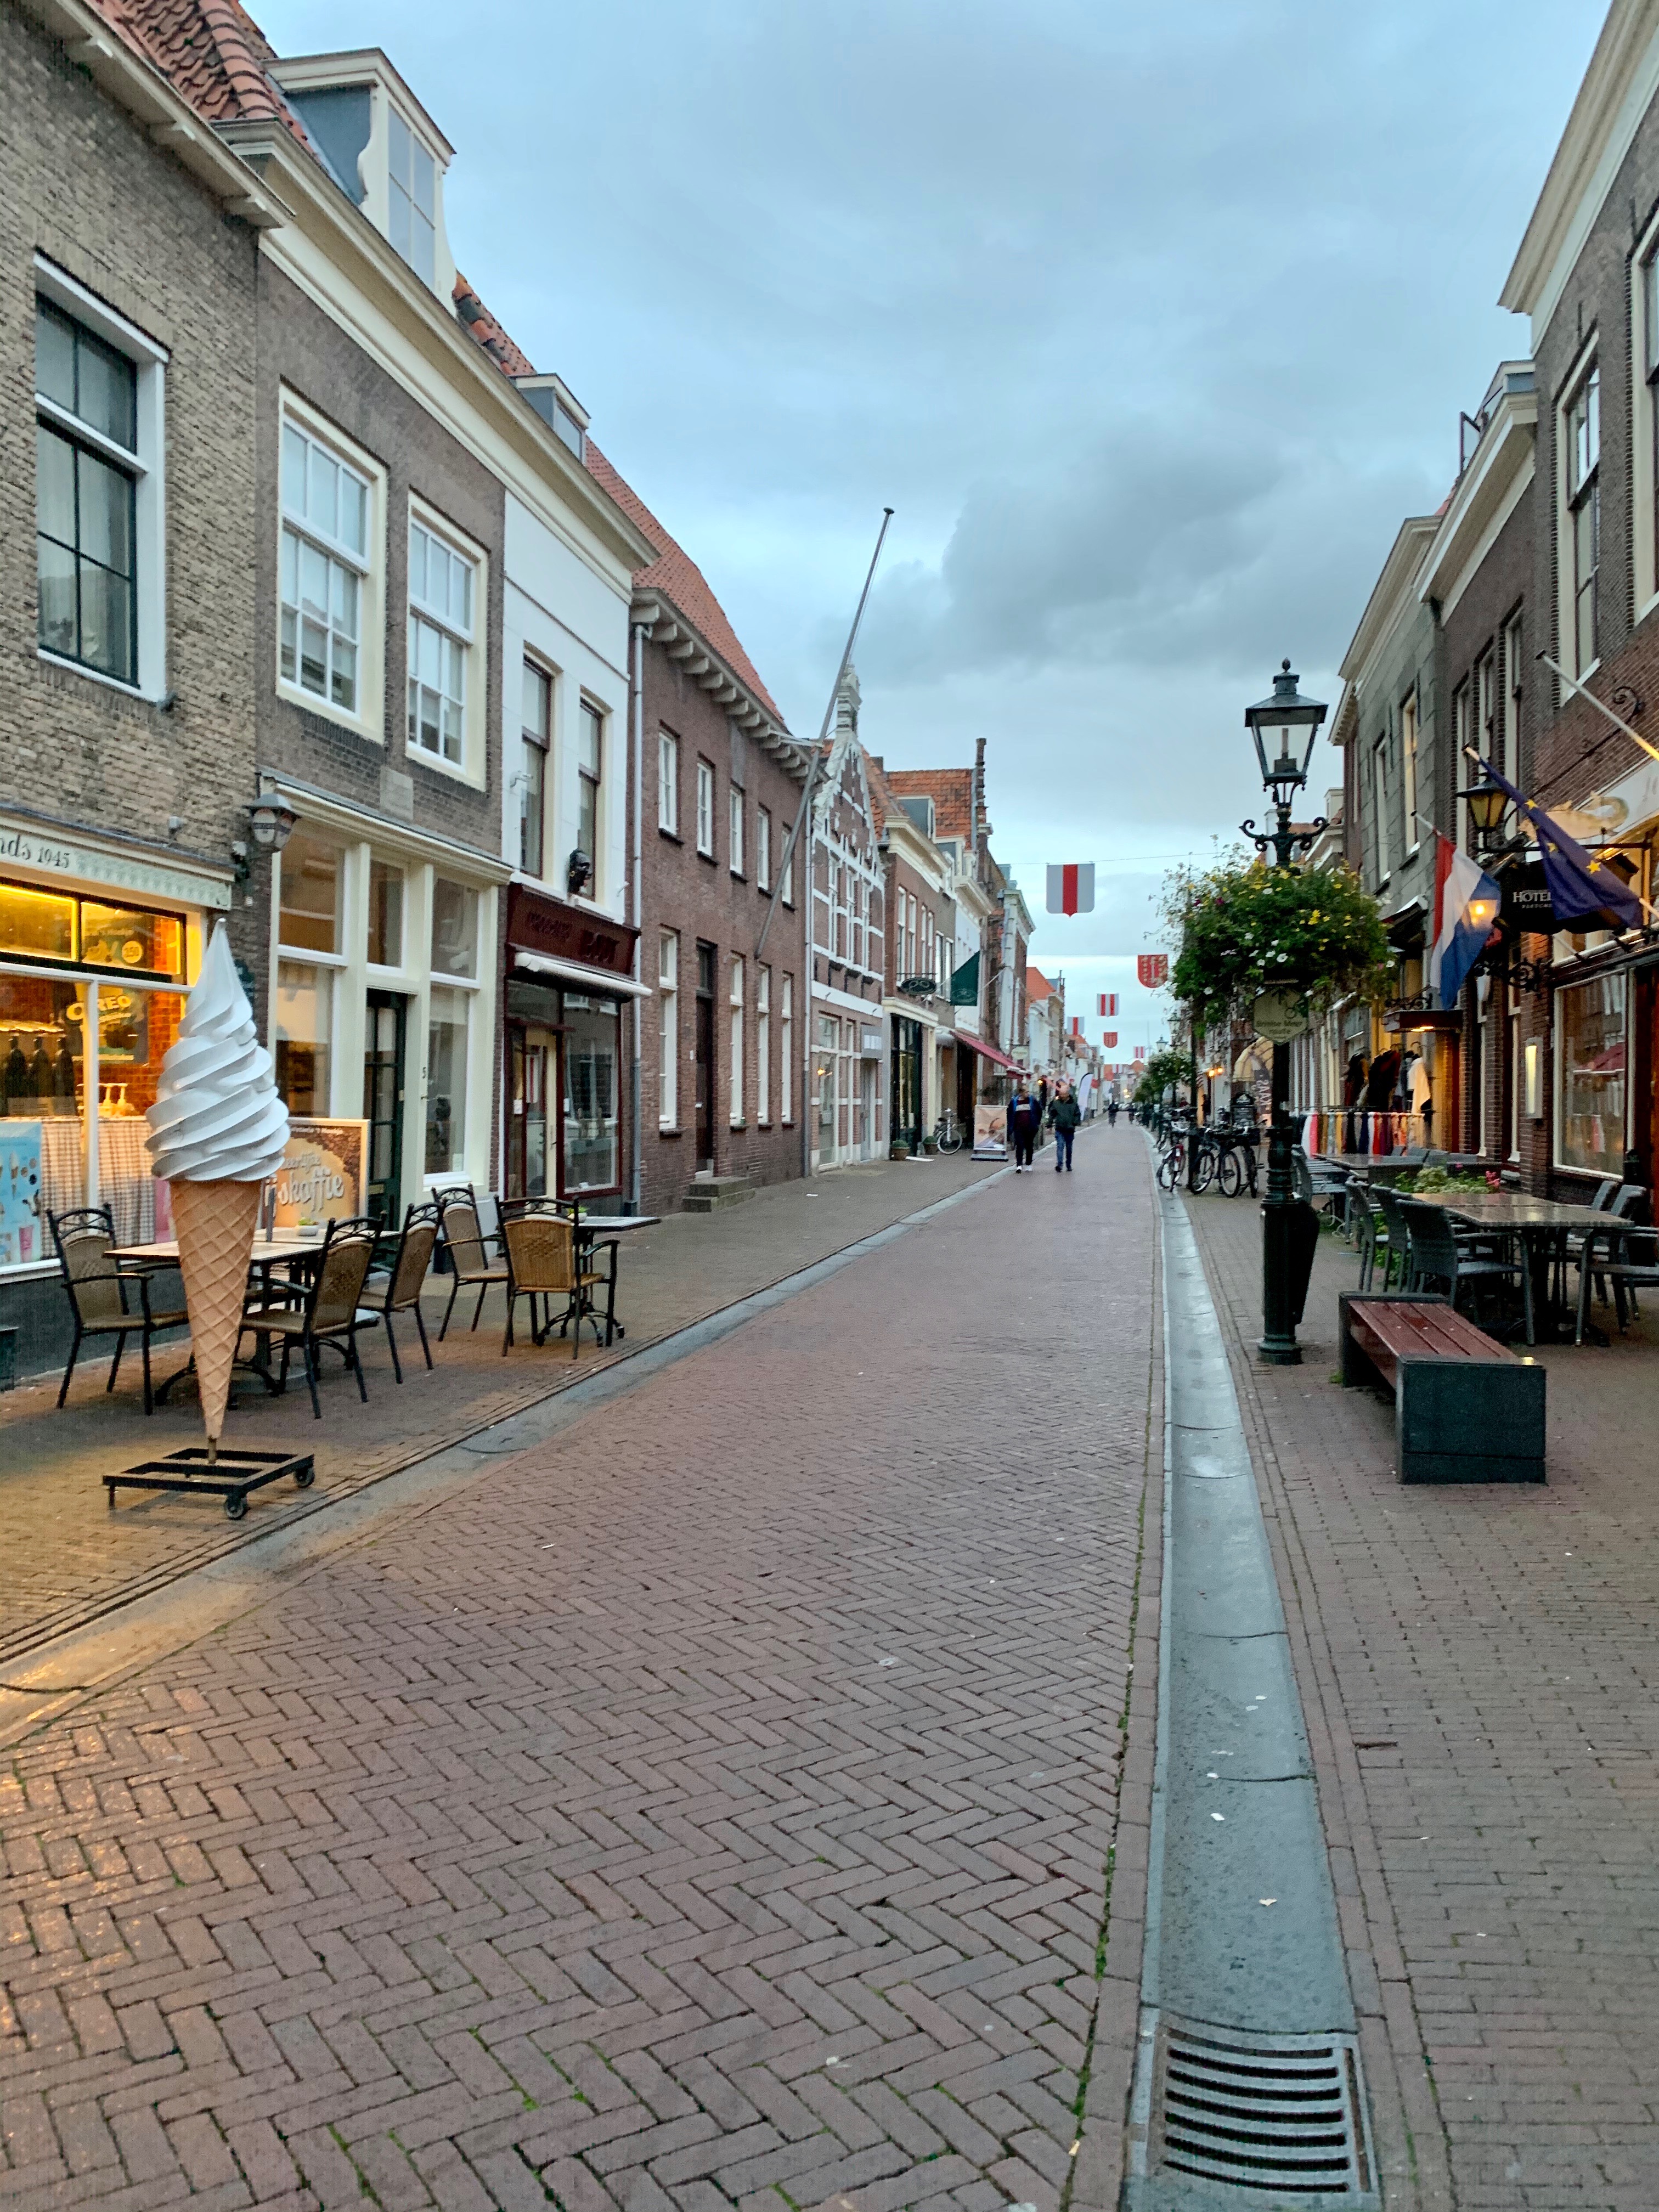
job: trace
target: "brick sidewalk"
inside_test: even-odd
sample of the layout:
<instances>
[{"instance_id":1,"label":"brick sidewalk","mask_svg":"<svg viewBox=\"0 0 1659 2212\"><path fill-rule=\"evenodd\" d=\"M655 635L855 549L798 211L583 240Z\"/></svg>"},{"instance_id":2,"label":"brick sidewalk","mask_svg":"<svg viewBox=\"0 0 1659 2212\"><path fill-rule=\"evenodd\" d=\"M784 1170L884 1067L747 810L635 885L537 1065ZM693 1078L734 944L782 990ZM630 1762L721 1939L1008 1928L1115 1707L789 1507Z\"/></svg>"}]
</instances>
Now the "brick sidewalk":
<instances>
[{"instance_id":1,"label":"brick sidewalk","mask_svg":"<svg viewBox=\"0 0 1659 2212\"><path fill-rule=\"evenodd\" d=\"M1113 2203L1133 1994L1143 1844L1119 1829L1120 1778L1146 1793L1148 1653L1126 1729L1153 1417L1153 1224L1141 1146L1125 1135L1085 1137L1075 1177L1012 1178L682 1361L435 1506L400 1515L325 1559L230 1628L99 1693L22 1745L1 1780L0 2078L8 2203L510 2207L558 2203L567 2212L769 2212L849 2200L856 2211ZM1115 1961L1116 2000L1100 2007L1102 1954ZM1155 1482L1143 1549L1158 1548Z\"/></svg>"},{"instance_id":2,"label":"brick sidewalk","mask_svg":"<svg viewBox=\"0 0 1659 2212\"><path fill-rule=\"evenodd\" d=\"M1659 1889L1654 1826L1659 1793L1655 1590L1659 1579L1659 1492L1652 1466L1659 1339L1651 1317L1610 1349L1542 1348L1550 1382L1548 1487L1400 1488L1391 1473L1392 1408L1373 1395L1335 1387L1335 1292L1356 1283L1357 1261L1339 1243L1321 1249L1298 1369L1261 1369L1251 1356L1260 1328L1260 1217L1255 1206L1208 1196L1188 1203L1227 1328L1291 1620L1357 1991L1372 2033L1367 2049L1384 2151L1413 2159L1423 2203L1651 2212L1659 2203Z\"/></svg>"},{"instance_id":3,"label":"brick sidewalk","mask_svg":"<svg viewBox=\"0 0 1659 2212\"><path fill-rule=\"evenodd\" d=\"M313 1420L302 1382L281 1401L250 1393L228 1424L226 1442L317 1453L318 1486L302 1497L288 1487L255 1493L244 1522L233 1526L214 1504L127 1492L114 1513L106 1510L100 1474L201 1439L200 1419L192 1391L147 1420L143 1417L137 1358L130 1351L114 1396L104 1395L108 1356L82 1360L64 1411L56 1411L57 1375L0 1399L0 1666L46 1639L362 1487L568 1386L572 1380L758 1291L995 1170L960 1155L926 1164L886 1163L769 1188L743 1206L710 1216L678 1215L629 1235L620 1253L618 1310L628 1328L627 1343L609 1355L591 1345L576 1362L555 1342L539 1353L524 1343L504 1362L500 1355L504 1299L492 1291L477 1334L466 1329L476 1300L460 1300L446 1344L435 1343L448 1285L435 1279L425 1298L436 1369L428 1376L406 1319L398 1330L406 1381L398 1389L380 1331L362 1340L370 1403L364 1408L337 1359L325 1363L322 1422ZM183 1364L184 1347L161 1346L155 1356L158 1380Z\"/></svg>"}]
</instances>

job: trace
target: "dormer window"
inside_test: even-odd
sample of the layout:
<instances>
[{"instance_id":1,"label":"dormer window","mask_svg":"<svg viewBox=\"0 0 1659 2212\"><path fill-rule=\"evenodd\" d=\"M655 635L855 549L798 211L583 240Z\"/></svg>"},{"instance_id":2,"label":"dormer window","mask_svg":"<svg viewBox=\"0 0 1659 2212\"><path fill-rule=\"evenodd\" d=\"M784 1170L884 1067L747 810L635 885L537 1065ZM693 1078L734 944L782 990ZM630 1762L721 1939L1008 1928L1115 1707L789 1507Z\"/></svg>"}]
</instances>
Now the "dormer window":
<instances>
[{"instance_id":1,"label":"dormer window","mask_svg":"<svg viewBox=\"0 0 1659 2212\"><path fill-rule=\"evenodd\" d=\"M389 107L389 238L392 246L429 287L434 283L436 167L434 157L416 136L395 106Z\"/></svg>"},{"instance_id":2,"label":"dormer window","mask_svg":"<svg viewBox=\"0 0 1659 2212\"><path fill-rule=\"evenodd\" d=\"M553 374L516 377L514 384L533 410L579 460L585 459L585 441L590 416L560 377Z\"/></svg>"}]
</instances>

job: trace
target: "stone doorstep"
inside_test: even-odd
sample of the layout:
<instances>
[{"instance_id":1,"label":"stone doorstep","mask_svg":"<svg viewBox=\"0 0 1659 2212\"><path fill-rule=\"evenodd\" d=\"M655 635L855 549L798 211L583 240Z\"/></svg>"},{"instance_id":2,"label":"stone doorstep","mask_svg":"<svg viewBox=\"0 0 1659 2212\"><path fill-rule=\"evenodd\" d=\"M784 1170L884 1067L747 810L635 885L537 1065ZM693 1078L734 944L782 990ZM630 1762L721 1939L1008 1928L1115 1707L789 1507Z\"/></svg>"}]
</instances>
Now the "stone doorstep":
<instances>
[{"instance_id":1,"label":"stone doorstep","mask_svg":"<svg viewBox=\"0 0 1659 2212\"><path fill-rule=\"evenodd\" d=\"M743 1203L755 1196L754 1188L747 1176L700 1177L688 1188L682 1200L682 1211L695 1213L708 1213Z\"/></svg>"}]
</instances>

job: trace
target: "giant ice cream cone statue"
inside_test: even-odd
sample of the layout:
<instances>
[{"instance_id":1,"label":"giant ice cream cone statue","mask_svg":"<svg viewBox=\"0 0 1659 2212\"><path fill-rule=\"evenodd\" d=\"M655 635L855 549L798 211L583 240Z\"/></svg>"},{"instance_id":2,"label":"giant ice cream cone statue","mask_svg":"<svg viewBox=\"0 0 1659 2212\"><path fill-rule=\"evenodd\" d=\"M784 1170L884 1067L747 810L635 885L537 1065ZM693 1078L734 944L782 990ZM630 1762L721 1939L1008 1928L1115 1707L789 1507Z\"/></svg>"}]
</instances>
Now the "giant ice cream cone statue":
<instances>
[{"instance_id":1,"label":"giant ice cream cone statue","mask_svg":"<svg viewBox=\"0 0 1659 2212\"><path fill-rule=\"evenodd\" d=\"M289 1114L276 1090L270 1055L258 1042L250 1003L238 977L224 928L214 930L175 1041L165 1055L155 1103L148 1109L152 1172L169 1183L206 1435L214 1457L222 1428L263 1185L282 1164L289 1134Z\"/></svg>"}]
</instances>

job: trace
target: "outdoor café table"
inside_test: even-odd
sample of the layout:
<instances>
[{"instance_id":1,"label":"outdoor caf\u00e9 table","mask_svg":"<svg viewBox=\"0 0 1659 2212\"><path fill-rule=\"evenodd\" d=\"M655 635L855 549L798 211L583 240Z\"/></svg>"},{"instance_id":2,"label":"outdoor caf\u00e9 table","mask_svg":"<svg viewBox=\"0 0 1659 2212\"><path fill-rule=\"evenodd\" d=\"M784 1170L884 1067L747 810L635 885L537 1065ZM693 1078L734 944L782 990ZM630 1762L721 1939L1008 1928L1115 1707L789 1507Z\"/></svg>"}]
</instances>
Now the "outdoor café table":
<instances>
[{"instance_id":1,"label":"outdoor caf\u00e9 table","mask_svg":"<svg viewBox=\"0 0 1659 2212\"><path fill-rule=\"evenodd\" d=\"M1543 1341L1576 1341L1577 1310L1550 1297L1550 1260L1563 1249L1568 1231L1579 1231L1589 1238L1629 1226L1588 1206L1553 1200L1516 1191L1498 1192L1413 1192L1406 1195L1421 1203L1439 1206L1459 1221L1480 1231L1515 1236L1522 1245L1534 1279L1534 1334ZM1601 1330L1586 1330L1600 1344L1608 1341Z\"/></svg>"},{"instance_id":2,"label":"outdoor caf\u00e9 table","mask_svg":"<svg viewBox=\"0 0 1659 2212\"><path fill-rule=\"evenodd\" d=\"M285 1265L293 1272L303 1273L308 1260L321 1249L324 1234L322 1230L278 1229L270 1236L257 1233L250 1259L250 1268L261 1275L261 1303L269 1301L274 1269ZM179 1264L179 1247L176 1239L159 1239L141 1244L116 1248L111 1255L118 1268L154 1269ZM258 1351L253 1361L236 1361L235 1370L257 1377L269 1393L276 1394L280 1387L270 1370L269 1334L258 1335ZM160 1402L174 1384L194 1371L194 1353L185 1367L167 1379L154 1394Z\"/></svg>"},{"instance_id":3,"label":"outdoor caf\u00e9 table","mask_svg":"<svg viewBox=\"0 0 1659 2212\"><path fill-rule=\"evenodd\" d=\"M641 1215L599 1215L581 1211L579 1201L551 1200L553 1209L570 1215L578 1248L578 1271L601 1244L614 1241L617 1236L660 1223L662 1217ZM614 1323L617 1338L625 1340L626 1329L620 1322Z\"/></svg>"}]
</instances>

